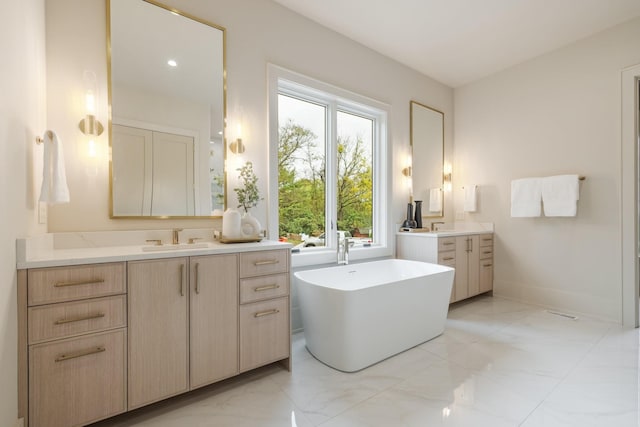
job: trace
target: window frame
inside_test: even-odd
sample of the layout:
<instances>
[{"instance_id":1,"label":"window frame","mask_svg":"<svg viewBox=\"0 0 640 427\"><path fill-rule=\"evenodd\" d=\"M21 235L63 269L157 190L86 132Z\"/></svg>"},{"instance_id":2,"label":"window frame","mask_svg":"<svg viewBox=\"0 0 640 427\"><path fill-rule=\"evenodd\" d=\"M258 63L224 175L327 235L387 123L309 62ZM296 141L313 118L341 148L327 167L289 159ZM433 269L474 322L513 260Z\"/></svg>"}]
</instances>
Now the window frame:
<instances>
[{"instance_id":1,"label":"window frame","mask_svg":"<svg viewBox=\"0 0 640 427\"><path fill-rule=\"evenodd\" d=\"M337 126L336 119L338 111L363 117L373 120L373 213L372 224L376 238L375 242L369 247L350 247L350 260L361 260L392 256L392 228L389 224L390 212L390 175L388 126L390 109L388 105L280 67L269 63L268 70L269 170L269 177L268 235L275 239L279 238L278 155L279 133L278 106L278 96L281 94L326 106L327 110L326 120L327 148L325 155L333 159L337 158L335 139L337 135ZM292 254L292 267L331 263L336 263L336 229L325 228L325 246ZM336 174L327 169L327 194L325 218L326 225L336 224L337 210Z\"/></svg>"}]
</instances>

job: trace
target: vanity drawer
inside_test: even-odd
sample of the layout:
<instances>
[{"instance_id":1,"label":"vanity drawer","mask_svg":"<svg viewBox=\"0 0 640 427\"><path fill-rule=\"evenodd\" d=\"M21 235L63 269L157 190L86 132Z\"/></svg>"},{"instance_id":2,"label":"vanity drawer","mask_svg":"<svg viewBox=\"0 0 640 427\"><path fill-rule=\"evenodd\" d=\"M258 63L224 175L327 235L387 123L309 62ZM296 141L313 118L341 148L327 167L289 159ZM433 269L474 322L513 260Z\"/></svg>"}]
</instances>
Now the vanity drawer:
<instances>
[{"instance_id":1,"label":"vanity drawer","mask_svg":"<svg viewBox=\"0 0 640 427\"><path fill-rule=\"evenodd\" d=\"M479 236L480 243L479 244L480 247L493 246L493 235L491 234L484 234Z\"/></svg>"},{"instance_id":2,"label":"vanity drawer","mask_svg":"<svg viewBox=\"0 0 640 427\"><path fill-rule=\"evenodd\" d=\"M288 262L289 254L288 250L273 250L269 251L261 251L241 253L240 256L240 278L269 274L283 273L288 271Z\"/></svg>"},{"instance_id":3,"label":"vanity drawer","mask_svg":"<svg viewBox=\"0 0 640 427\"><path fill-rule=\"evenodd\" d=\"M31 346L29 352L29 425L34 426L62 427L85 425L98 420L124 412L126 408L125 392L126 348L126 334L123 328L114 331Z\"/></svg>"},{"instance_id":4,"label":"vanity drawer","mask_svg":"<svg viewBox=\"0 0 640 427\"><path fill-rule=\"evenodd\" d=\"M289 295L289 273L275 275L261 276L252 278L242 279L240 281L240 304Z\"/></svg>"},{"instance_id":5,"label":"vanity drawer","mask_svg":"<svg viewBox=\"0 0 640 427\"><path fill-rule=\"evenodd\" d=\"M480 259L491 259L493 256L493 247L489 246L482 247L481 245L480 250Z\"/></svg>"},{"instance_id":6,"label":"vanity drawer","mask_svg":"<svg viewBox=\"0 0 640 427\"><path fill-rule=\"evenodd\" d=\"M60 338L79 335L90 332L94 332L126 326L126 298L124 294L118 296L32 307L28 309L29 335L29 344Z\"/></svg>"},{"instance_id":7,"label":"vanity drawer","mask_svg":"<svg viewBox=\"0 0 640 427\"><path fill-rule=\"evenodd\" d=\"M456 256L456 255L455 251L448 251L446 252L439 252L438 255L438 264L449 266L455 266Z\"/></svg>"},{"instance_id":8,"label":"vanity drawer","mask_svg":"<svg viewBox=\"0 0 640 427\"><path fill-rule=\"evenodd\" d=\"M97 297L125 293L125 263L112 263L110 264L97 264L88 266L68 267L58 267L35 269L28 270L28 305L31 306L57 302Z\"/></svg>"},{"instance_id":9,"label":"vanity drawer","mask_svg":"<svg viewBox=\"0 0 640 427\"><path fill-rule=\"evenodd\" d=\"M240 371L244 371L289 357L290 353L290 342L289 297L284 297L266 301L248 304L240 306Z\"/></svg>"},{"instance_id":10,"label":"vanity drawer","mask_svg":"<svg viewBox=\"0 0 640 427\"><path fill-rule=\"evenodd\" d=\"M456 238L454 237L439 237L438 240L438 252L455 250L456 246Z\"/></svg>"}]
</instances>

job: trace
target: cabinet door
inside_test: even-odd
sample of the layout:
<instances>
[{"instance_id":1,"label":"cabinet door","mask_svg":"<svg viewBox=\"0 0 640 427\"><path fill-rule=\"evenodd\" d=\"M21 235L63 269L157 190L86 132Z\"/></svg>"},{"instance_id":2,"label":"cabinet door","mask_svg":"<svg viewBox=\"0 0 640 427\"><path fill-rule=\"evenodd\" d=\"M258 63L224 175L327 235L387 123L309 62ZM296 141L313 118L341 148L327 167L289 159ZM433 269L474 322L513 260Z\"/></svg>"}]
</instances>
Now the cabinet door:
<instances>
[{"instance_id":1,"label":"cabinet door","mask_svg":"<svg viewBox=\"0 0 640 427\"><path fill-rule=\"evenodd\" d=\"M480 253L479 244L480 240L478 235L468 236L469 242L469 248L467 266L468 264L468 296L473 296L480 293L479 275L480 273Z\"/></svg>"},{"instance_id":2,"label":"cabinet door","mask_svg":"<svg viewBox=\"0 0 640 427\"><path fill-rule=\"evenodd\" d=\"M128 267L129 301L129 350L128 393L129 409L139 407L188 390L188 307L187 258L173 258L157 260L129 262Z\"/></svg>"},{"instance_id":3,"label":"cabinet door","mask_svg":"<svg viewBox=\"0 0 640 427\"><path fill-rule=\"evenodd\" d=\"M455 256L456 260L454 284L454 301L459 301L468 297L469 296L468 275L469 270L468 265L468 260L470 245L469 236L460 236L456 238L455 251L456 255Z\"/></svg>"},{"instance_id":4,"label":"cabinet door","mask_svg":"<svg viewBox=\"0 0 640 427\"><path fill-rule=\"evenodd\" d=\"M192 257L190 263L190 376L192 389L238 374L238 259L236 254L210 256Z\"/></svg>"}]
</instances>

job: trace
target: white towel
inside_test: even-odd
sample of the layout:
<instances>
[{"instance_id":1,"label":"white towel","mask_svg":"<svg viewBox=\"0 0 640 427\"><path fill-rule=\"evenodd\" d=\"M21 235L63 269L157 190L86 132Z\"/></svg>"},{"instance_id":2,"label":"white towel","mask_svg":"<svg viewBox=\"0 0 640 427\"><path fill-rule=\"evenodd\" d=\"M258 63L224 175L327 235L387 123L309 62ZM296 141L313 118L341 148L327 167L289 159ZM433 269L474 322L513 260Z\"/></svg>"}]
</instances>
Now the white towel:
<instances>
[{"instance_id":1,"label":"white towel","mask_svg":"<svg viewBox=\"0 0 640 427\"><path fill-rule=\"evenodd\" d=\"M477 208L477 185L467 185L464 189L464 205L463 207L465 212L476 212Z\"/></svg>"},{"instance_id":2,"label":"white towel","mask_svg":"<svg viewBox=\"0 0 640 427\"><path fill-rule=\"evenodd\" d=\"M429 212L442 212L442 205L441 188L431 188L429 194Z\"/></svg>"},{"instance_id":3,"label":"white towel","mask_svg":"<svg viewBox=\"0 0 640 427\"><path fill-rule=\"evenodd\" d=\"M43 179L39 201L54 204L68 203L70 200L69 190L67 184L62 143L60 139L55 132L48 130L44 132L43 144L44 148L43 163Z\"/></svg>"},{"instance_id":4,"label":"white towel","mask_svg":"<svg viewBox=\"0 0 640 427\"><path fill-rule=\"evenodd\" d=\"M577 210L577 201L579 198L579 175L561 175L542 178L541 191L545 216L557 216L561 217L576 216Z\"/></svg>"},{"instance_id":5,"label":"white towel","mask_svg":"<svg viewBox=\"0 0 640 427\"><path fill-rule=\"evenodd\" d=\"M538 217L541 213L541 178L524 178L511 181L511 217Z\"/></svg>"}]
</instances>

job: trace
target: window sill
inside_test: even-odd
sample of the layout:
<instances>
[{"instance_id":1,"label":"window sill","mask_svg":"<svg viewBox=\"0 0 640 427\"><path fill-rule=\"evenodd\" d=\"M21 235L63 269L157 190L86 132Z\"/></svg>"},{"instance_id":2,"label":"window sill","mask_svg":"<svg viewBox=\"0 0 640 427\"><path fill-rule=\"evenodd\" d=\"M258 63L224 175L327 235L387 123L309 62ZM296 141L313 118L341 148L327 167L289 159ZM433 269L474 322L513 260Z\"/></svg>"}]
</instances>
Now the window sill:
<instances>
[{"instance_id":1,"label":"window sill","mask_svg":"<svg viewBox=\"0 0 640 427\"><path fill-rule=\"evenodd\" d=\"M314 250L306 252L293 253L291 257L291 265L293 268L317 265L324 265L333 263L337 263L337 255L335 249L325 249L323 250ZM349 248L349 261L359 261L372 259L392 256L393 254L391 247L373 245L370 247Z\"/></svg>"}]
</instances>

